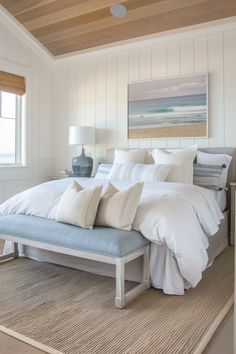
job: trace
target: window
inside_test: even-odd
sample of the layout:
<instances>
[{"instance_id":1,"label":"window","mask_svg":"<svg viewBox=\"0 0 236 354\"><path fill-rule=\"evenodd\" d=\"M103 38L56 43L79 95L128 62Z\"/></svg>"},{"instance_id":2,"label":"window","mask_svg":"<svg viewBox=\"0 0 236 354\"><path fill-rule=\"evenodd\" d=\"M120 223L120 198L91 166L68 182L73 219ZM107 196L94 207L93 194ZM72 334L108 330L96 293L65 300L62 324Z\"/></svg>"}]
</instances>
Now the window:
<instances>
[{"instance_id":1,"label":"window","mask_svg":"<svg viewBox=\"0 0 236 354\"><path fill-rule=\"evenodd\" d=\"M21 164L21 141L22 101L22 97L14 93L4 92L6 91L0 91L0 165L8 165Z\"/></svg>"}]
</instances>

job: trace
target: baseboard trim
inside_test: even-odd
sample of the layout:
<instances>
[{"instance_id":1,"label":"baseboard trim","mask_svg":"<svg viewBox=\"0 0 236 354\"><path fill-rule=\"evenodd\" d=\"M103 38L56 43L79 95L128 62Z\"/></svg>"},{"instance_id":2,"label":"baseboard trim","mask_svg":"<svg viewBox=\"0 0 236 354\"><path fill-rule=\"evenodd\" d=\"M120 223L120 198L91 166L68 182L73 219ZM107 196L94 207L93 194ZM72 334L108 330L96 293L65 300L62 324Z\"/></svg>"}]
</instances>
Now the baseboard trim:
<instances>
[{"instance_id":1,"label":"baseboard trim","mask_svg":"<svg viewBox=\"0 0 236 354\"><path fill-rule=\"evenodd\" d=\"M212 338L216 331L227 314L234 303L234 295L231 295L231 296L222 309L216 317L214 321L209 328L207 332L199 343L198 347L196 349L193 353L194 354L199 354L203 353L204 350Z\"/></svg>"}]
</instances>

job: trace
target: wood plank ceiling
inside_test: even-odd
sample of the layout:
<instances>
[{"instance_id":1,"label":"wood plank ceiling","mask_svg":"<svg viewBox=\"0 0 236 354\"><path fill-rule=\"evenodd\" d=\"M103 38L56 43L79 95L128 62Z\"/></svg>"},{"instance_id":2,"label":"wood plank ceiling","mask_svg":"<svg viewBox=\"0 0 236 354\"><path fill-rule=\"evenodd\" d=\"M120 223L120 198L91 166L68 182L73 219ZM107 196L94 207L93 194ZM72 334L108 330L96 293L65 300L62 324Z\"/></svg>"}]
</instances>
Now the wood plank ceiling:
<instances>
[{"instance_id":1,"label":"wood plank ceiling","mask_svg":"<svg viewBox=\"0 0 236 354\"><path fill-rule=\"evenodd\" d=\"M233 16L236 16L236 0L128 0L124 1L106 0L0 0L1 5L2 5L55 56L61 55L116 42L178 28ZM119 18L113 17L110 12L110 6L115 3L121 3L125 5L128 11L127 17Z\"/></svg>"}]
</instances>

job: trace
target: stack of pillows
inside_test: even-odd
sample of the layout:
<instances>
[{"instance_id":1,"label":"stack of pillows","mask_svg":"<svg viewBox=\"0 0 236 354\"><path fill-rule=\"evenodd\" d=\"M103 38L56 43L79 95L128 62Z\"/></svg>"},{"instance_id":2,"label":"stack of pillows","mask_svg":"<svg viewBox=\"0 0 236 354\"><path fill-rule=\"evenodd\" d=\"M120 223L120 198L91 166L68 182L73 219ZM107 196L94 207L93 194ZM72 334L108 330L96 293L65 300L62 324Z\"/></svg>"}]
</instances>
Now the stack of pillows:
<instances>
[{"instance_id":1,"label":"stack of pillows","mask_svg":"<svg viewBox=\"0 0 236 354\"><path fill-rule=\"evenodd\" d=\"M115 157L110 174L109 174L108 178L113 180L122 179L126 179L148 181L167 181L193 184L193 162L197 153L197 148L195 145L177 152L158 149L153 150L150 155L147 149L126 151L122 150L115 150Z\"/></svg>"},{"instance_id":2,"label":"stack of pillows","mask_svg":"<svg viewBox=\"0 0 236 354\"><path fill-rule=\"evenodd\" d=\"M198 151L197 156L197 162L194 166L193 183L202 187L219 191L227 188L227 181L228 171L232 158L232 157L226 154L214 154Z\"/></svg>"},{"instance_id":3,"label":"stack of pillows","mask_svg":"<svg viewBox=\"0 0 236 354\"><path fill-rule=\"evenodd\" d=\"M111 227L126 230L131 230L134 220L142 190L144 181L164 181L189 184L195 184L199 186L219 191L226 188L228 170L232 157L225 154L211 154L203 152L197 150L197 146L193 145L185 149L173 150L167 150L155 149L150 152L146 149L130 150L124 150L116 149L114 163L112 164L100 164L95 178L102 180L106 179L111 180L132 180L137 182L125 189L119 190L109 181L105 188L101 185L84 189L80 184L75 181L66 189L59 202L56 217L57 221L71 224L85 228L92 229L94 225Z\"/></svg>"},{"instance_id":4,"label":"stack of pillows","mask_svg":"<svg viewBox=\"0 0 236 354\"><path fill-rule=\"evenodd\" d=\"M168 150L156 149L150 152L146 149L132 150L126 150L115 149L115 157L113 165L109 164L100 164L95 179L122 180L127 179L137 181L164 181L180 183L193 184L218 191L226 188L228 170L232 157L225 154L214 154L198 151L196 144L185 149L172 149Z\"/></svg>"}]
</instances>

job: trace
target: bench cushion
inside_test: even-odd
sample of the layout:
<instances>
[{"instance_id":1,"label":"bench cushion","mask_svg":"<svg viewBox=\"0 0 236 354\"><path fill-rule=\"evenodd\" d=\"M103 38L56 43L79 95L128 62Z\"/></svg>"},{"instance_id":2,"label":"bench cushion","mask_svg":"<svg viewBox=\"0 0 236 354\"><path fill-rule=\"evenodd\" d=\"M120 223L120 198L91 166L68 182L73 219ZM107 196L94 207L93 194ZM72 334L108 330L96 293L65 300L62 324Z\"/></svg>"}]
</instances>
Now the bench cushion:
<instances>
[{"instance_id":1,"label":"bench cushion","mask_svg":"<svg viewBox=\"0 0 236 354\"><path fill-rule=\"evenodd\" d=\"M0 217L0 233L20 237L24 239L32 240L45 243L72 249L76 249L114 257L123 257L151 243L138 232L133 230L129 231L120 230L106 227L96 227L92 230L85 229L75 226L58 222L44 218L19 214Z\"/></svg>"}]
</instances>

